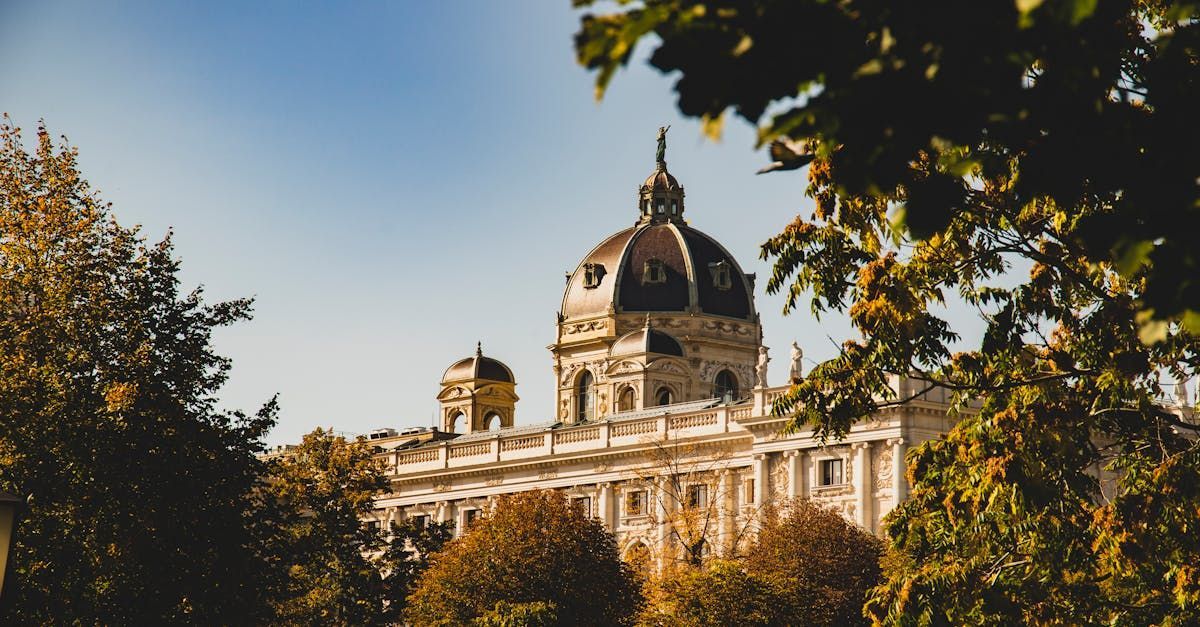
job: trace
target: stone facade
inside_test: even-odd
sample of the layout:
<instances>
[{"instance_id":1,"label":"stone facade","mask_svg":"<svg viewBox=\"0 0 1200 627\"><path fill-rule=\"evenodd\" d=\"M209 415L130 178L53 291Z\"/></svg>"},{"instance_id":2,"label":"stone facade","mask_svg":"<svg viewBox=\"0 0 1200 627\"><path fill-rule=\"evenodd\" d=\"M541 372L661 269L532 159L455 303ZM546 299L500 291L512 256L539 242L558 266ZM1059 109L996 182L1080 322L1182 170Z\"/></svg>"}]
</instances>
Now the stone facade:
<instances>
[{"instance_id":1,"label":"stone facade","mask_svg":"<svg viewBox=\"0 0 1200 627\"><path fill-rule=\"evenodd\" d=\"M491 507L497 495L538 488L562 490L613 531L624 554L650 556L660 564L689 542L697 511L705 517L703 551L721 554L735 553L749 535L765 506L792 498L808 498L834 506L848 519L878 534L882 517L907 495L902 461L907 447L938 436L952 426L946 392L936 389L855 425L843 440L823 445L807 430L784 434L785 419L771 414L772 403L787 387L766 387L766 352L753 296L754 280L719 243L684 222L683 188L660 160L638 192L636 224L601 241L568 277L551 351L557 390L554 414L539 424L516 424L516 379L507 367L479 351L447 369L439 396L443 427L431 433L381 431L371 436L391 472L391 492L377 499L375 517L383 525L409 516L454 523L459 533ZM891 380L898 398L906 398L921 387L899 375ZM796 348L791 372L799 373L800 350Z\"/></svg>"}]
</instances>

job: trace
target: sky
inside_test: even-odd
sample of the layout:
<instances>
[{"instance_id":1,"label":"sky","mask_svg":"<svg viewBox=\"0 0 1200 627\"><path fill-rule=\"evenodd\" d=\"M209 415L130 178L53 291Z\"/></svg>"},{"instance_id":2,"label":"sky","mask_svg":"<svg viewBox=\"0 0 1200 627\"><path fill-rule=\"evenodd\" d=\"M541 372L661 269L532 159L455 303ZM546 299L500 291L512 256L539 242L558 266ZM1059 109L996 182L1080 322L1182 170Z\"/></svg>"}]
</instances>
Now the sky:
<instances>
[{"instance_id":1,"label":"sky","mask_svg":"<svg viewBox=\"0 0 1200 627\"><path fill-rule=\"evenodd\" d=\"M759 245L798 214L811 211L803 174L754 175L768 157L754 148L754 127L731 119L721 142L703 139L697 122L679 116L671 89L674 79L645 65L645 45L597 103L591 74L575 62L571 39L581 14L567 0L404 2L79 2L0 0L0 109L27 130L41 120L80 149L83 173L125 225L139 224L150 241L172 232L186 289L202 286L210 302L253 296L256 317L215 334L215 348L234 362L230 380L220 393L223 407L252 411L278 393L282 414L267 443L294 442L319 425L354 434L378 428L432 425L440 379L447 365L474 352L475 342L513 368L518 384L517 425L551 420L554 403L550 353L565 277L595 244L637 219L636 188L653 168L656 129L671 124L667 161L686 190L689 223L719 240L758 281L756 300L773 358L768 380L783 384L791 341L799 341L810 364L831 356L853 330L840 315L781 314L783 298L762 293L771 265L758 259ZM977 321L954 314L952 323L968 334Z\"/></svg>"}]
</instances>

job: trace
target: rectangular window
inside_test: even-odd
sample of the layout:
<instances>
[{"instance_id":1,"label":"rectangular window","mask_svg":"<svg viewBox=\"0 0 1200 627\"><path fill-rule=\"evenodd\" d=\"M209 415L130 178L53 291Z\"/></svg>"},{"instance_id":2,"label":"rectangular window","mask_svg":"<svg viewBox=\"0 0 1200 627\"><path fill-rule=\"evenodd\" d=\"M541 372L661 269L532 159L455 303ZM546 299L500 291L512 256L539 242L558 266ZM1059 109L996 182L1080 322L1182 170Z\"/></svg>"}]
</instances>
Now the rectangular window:
<instances>
[{"instance_id":1,"label":"rectangular window","mask_svg":"<svg viewBox=\"0 0 1200 627\"><path fill-rule=\"evenodd\" d=\"M572 499L572 504L575 509L585 517L591 517L592 513L591 501L591 497L578 497Z\"/></svg>"},{"instance_id":2,"label":"rectangular window","mask_svg":"<svg viewBox=\"0 0 1200 627\"><path fill-rule=\"evenodd\" d=\"M366 522L365 526L367 531L374 533L379 533L382 527L381 521L376 520L372 520Z\"/></svg>"},{"instance_id":3,"label":"rectangular window","mask_svg":"<svg viewBox=\"0 0 1200 627\"><path fill-rule=\"evenodd\" d=\"M695 484L687 487L686 496L686 501L687 507L695 509L700 509L707 506L707 486L702 484Z\"/></svg>"},{"instance_id":4,"label":"rectangular window","mask_svg":"<svg viewBox=\"0 0 1200 627\"><path fill-rule=\"evenodd\" d=\"M645 491L635 491L627 492L625 496L625 515L632 516L641 515L645 513Z\"/></svg>"},{"instance_id":5,"label":"rectangular window","mask_svg":"<svg viewBox=\"0 0 1200 627\"><path fill-rule=\"evenodd\" d=\"M819 485L824 486L839 485L843 483L843 460L839 459L820 460L819 471Z\"/></svg>"},{"instance_id":6,"label":"rectangular window","mask_svg":"<svg viewBox=\"0 0 1200 627\"><path fill-rule=\"evenodd\" d=\"M430 519L429 515L414 515L412 519L417 529L424 529L428 526Z\"/></svg>"},{"instance_id":7,"label":"rectangular window","mask_svg":"<svg viewBox=\"0 0 1200 627\"><path fill-rule=\"evenodd\" d=\"M469 528L474 523L481 517L481 511L477 509L471 509L466 511L464 516L465 520L466 527Z\"/></svg>"},{"instance_id":8,"label":"rectangular window","mask_svg":"<svg viewBox=\"0 0 1200 627\"><path fill-rule=\"evenodd\" d=\"M744 502L748 504L755 503L755 479L751 478L745 480L745 495Z\"/></svg>"}]
</instances>

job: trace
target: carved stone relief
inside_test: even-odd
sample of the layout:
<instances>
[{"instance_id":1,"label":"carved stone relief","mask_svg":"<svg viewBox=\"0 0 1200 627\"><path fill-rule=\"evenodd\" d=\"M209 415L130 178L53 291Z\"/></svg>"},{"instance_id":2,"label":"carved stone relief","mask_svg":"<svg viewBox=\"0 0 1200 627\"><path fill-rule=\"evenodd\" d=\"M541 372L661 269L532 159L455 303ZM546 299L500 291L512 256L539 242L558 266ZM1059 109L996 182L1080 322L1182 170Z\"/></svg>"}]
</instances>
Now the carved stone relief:
<instances>
[{"instance_id":1,"label":"carved stone relief","mask_svg":"<svg viewBox=\"0 0 1200 627\"><path fill-rule=\"evenodd\" d=\"M893 483L893 473L892 452L890 447L876 447L872 459L872 463L874 471L873 481L872 482L874 490L888 489L892 487Z\"/></svg>"},{"instance_id":2,"label":"carved stone relief","mask_svg":"<svg viewBox=\"0 0 1200 627\"><path fill-rule=\"evenodd\" d=\"M788 496L789 483L787 465L787 459L781 455L776 454L771 457L769 470L770 478L770 486L773 499L777 502L787 498Z\"/></svg>"}]
</instances>

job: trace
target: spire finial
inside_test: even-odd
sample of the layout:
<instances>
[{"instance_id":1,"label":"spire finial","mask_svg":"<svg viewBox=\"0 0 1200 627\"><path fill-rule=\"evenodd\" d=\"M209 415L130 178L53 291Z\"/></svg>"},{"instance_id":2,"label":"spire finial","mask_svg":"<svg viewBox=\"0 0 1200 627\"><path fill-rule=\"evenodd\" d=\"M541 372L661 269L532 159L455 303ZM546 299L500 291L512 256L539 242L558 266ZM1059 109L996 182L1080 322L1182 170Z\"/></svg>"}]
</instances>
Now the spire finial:
<instances>
[{"instance_id":1,"label":"spire finial","mask_svg":"<svg viewBox=\"0 0 1200 627\"><path fill-rule=\"evenodd\" d=\"M477 341L476 356L477 357L482 357L483 353L482 355L481 341Z\"/></svg>"},{"instance_id":2,"label":"spire finial","mask_svg":"<svg viewBox=\"0 0 1200 627\"><path fill-rule=\"evenodd\" d=\"M666 134L670 127L669 125L663 127L659 127L657 138L656 164L661 168L665 168Z\"/></svg>"},{"instance_id":3,"label":"spire finial","mask_svg":"<svg viewBox=\"0 0 1200 627\"><path fill-rule=\"evenodd\" d=\"M651 320L650 313L647 312L645 316L644 327L645 330L649 330L651 327Z\"/></svg>"}]
</instances>

